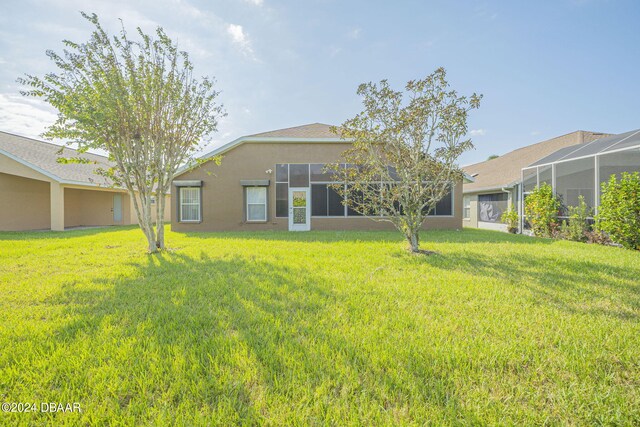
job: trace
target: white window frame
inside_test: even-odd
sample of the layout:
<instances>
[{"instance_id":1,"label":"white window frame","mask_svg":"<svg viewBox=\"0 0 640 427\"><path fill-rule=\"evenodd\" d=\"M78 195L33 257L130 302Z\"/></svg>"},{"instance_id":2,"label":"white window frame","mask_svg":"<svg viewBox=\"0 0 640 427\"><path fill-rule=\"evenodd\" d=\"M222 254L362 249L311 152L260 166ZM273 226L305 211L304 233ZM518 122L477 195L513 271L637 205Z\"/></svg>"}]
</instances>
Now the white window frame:
<instances>
[{"instance_id":1,"label":"white window frame","mask_svg":"<svg viewBox=\"0 0 640 427\"><path fill-rule=\"evenodd\" d=\"M268 221L268 213L267 209L268 201L268 192L266 186L259 186L253 187L248 185L245 189L245 193L246 207L245 205L246 213L246 221L249 223L263 223ZM251 189L262 189L265 193L264 200L266 201L263 203L249 203L249 198L247 193ZM264 219L249 219L249 205L257 206L264 205Z\"/></svg>"},{"instance_id":2,"label":"white window frame","mask_svg":"<svg viewBox=\"0 0 640 427\"><path fill-rule=\"evenodd\" d=\"M179 214L181 223L197 223L201 222L201 187L180 187L179 193L180 205L180 209ZM197 206L197 219L183 219L183 206ZM193 202L185 203L183 193L184 190L195 190L197 195L197 202Z\"/></svg>"},{"instance_id":3,"label":"white window frame","mask_svg":"<svg viewBox=\"0 0 640 427\"><path fill-rule=\"evenodd\" d=\"M463 219L470 219L471 215L471 198L472 197L463 195Z\"/></svg>"}]
</instances>

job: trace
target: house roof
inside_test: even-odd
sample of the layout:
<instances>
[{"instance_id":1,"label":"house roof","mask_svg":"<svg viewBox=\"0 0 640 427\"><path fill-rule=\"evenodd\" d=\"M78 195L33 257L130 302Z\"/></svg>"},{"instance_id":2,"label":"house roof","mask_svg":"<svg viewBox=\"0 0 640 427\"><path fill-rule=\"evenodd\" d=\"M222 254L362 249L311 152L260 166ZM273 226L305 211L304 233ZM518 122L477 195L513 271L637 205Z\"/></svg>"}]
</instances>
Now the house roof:
<instances>
[{"instance_id":1,"label":"house roof","mask_svg":"<svg viewBox=\"0 0 640 427\"><path fill-rule=\"evenodd\" d=\"M202 161L224 153L244 143L250 142L251 143L271 143L275 142L288 143L337 143L346 141L330 131L331 125L316 123L287 128L255 134L240 137L205 154L200 157ZM182 168L178 173L179 174L186 172L197 165L189 165Z\"/></svg>"},{"instance_id":2,"label":"house roof","mask_svg":"<svg viewBox=\"0 0 640 427\"><path fill-rule=\"evenodd\" d=\"M88 153L79 153L77 150L38 140L0 131L0 153L26 166L39 172L60 183L96 186L107 186L112 185L107 179L94 173L99 168L107 168L113 166L105 156ZM87 159L93 163L57 163L59 157L81 157ZM62 154L57 153L62 147Z\"/></svg>"},{"instance_id":3,"label":"house roof","mask_svg":"<svg viewBox=\"0 0 640 427\"><path fill-rule=\"evenodd\" d=\"M571 133L524 147L515 150L493 159L463 167L466 172L476 180L472 183L465 183L463 193L494 190L511 187L521 179L521 170L526 167L559 150L574 145L593 141L608 136L608 134L586 131L576 131Z\"/></svg>"},{"instance_id":4,"label":"house roof","mask_svg":"<svg viewBox=\"0 0 640 427\"><path fill-rule=\"evenodd\" d=\"M640 128L632 131L606 137L593 141L564 148L555 152L550 155L545 157L529 166L535 166L542 165L585 157L589 157L598 154L602 154L640 147Z\"/></svg>"},{"instance_id":5,"label":"house roof","mask_svg":"<svg viewBox=\"0 0 640 427\"><path fill-rule=\"evenodd\" d=\"M248 137L254 137L283 138L339 138L339 135L337 135L331 131L332 126L321 123L314 123L310 124L269 131L246 136Z\"/></svg>"}]
</instances>

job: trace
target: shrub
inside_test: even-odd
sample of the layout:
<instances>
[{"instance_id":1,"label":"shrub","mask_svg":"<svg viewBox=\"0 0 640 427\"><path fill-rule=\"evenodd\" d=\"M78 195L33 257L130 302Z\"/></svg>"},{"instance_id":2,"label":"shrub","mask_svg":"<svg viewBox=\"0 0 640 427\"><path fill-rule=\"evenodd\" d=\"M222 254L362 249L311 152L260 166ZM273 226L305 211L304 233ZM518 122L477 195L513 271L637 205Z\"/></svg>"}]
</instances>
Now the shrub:
<instances>
[{"instance_id":1,"label":"shrub","mask_svg":"<svg viewBox=\"0 0 640 427\"><path fill-rule=\"evenodd\" d=\"M587 240L587 234L590 230L590 226L588 220L588 218L592 216L592 211L586 203L583 196L579 195L579 202L578 206L568 206L569 222L563 220L560 234L563 239L586 242Z\"/></svg>"},{"instance_id":2,"label":"shrub","mask_svg":"<svg viewBox=\"0 0 640 427\"><path fill-rule=\"evenodd\" d=\"M508 232L514 234L517 232L518 228L519 217L516 211L511 207L510 207L508 211L504 212L501 217L501 222L507 225Z\"/></svg>"},{"instance_id":3,"label":"shrub","mask_svg":"<svg viewBox=\"0 0 640 427\"><path fill-rule=\"evenodd\" d=\"M608 182L603 183L597 221L598 230L606 232L612 240L626 248L640 250L640 174L636 172L632 174L624 172L618 181L615 174L611 176Z\"/></svg>"},{"instance_id":4,"label":"shrub","mask_svg":"<svg viewBox=\"0 0 640 427\"><path fill-rule=\"evenodd\" d=\"M554 237L558 230L558 212L561 206L560 200L553 192L552 187L545 183L541 186L535 188L533 192L526 197L525 202L525 214L530 225L534 235L540 237Z\"/></svg>"},{"instance_id":5,"label":"shrub","mask_svg":"<svg viewBox=\"0 0 640 427\"><path fill-rule=\"evenodd\" d=\"M613 243L608 235L602 231L598 230L592 230L585 233L587 243L592 244L609 245L613 245Z\"/></svg>"}]
</instances>

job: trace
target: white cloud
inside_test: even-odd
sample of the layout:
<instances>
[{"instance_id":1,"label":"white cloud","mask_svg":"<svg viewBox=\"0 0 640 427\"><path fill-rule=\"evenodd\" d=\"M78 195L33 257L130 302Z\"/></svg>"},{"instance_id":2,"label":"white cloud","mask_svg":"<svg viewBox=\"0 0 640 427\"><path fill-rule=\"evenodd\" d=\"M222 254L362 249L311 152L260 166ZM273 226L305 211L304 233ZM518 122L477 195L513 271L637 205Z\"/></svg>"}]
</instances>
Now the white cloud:
<instances>
[{"instance_id":1,"label":"white cloud","mask_svg":"<svg viewBox=\"0 0 640 427\"><path fill-rule=\"evenodd\" d=\"M329 46L328 49L329 54L332 58L335 57L340 54L343 50L341 47L335 46Z\"/></svg>"},{"instance_id":2,"label":"white cloud","mask_svg":"<svg viewBox=\"0 0 640 427\"><path fill-rule=\"evenodd\" d=\"M537 130L533 130L535 131L531 131L530 134L532 136L536 136L541 134L541 132Z\"/></svg>"},{"instance_id":3,"label":"white cloud","mask_svg":"<svg viewBox=\"0 0 640 427\"><path fill-rule=\"evenodd\" d=\"M250 41L248 36L241 25L231 24L227 24L227 33L231 38L234 43L241 49L244 54L250 57L254 57L254 52Z\"/></svg>"},{"instance_id":4,"label":"white cloud","mask_svg":"<svg viewBox=\"0 0 640 427\"><path fill-rule=\"evenodd\" d=\"M471 136L484 136L486 133L486 129L474 129L469 132Z\"/></svg>"},{"instance_id":5,"label":"white cloud","mask_svg":"<svg viewBox=\"0 0 640 427\"><path fill-rule=\"evenodd\" d=\"M4 131L34 138L40 138L46 127L52 124L56 119L56 114L48 105L39 100L26 98L19 95L0 93L0 129Z\"/></svg>"},{"instance_id":6,"label":"white cloud","mask_svg":"<svg viewBox=\"0 0 640 427\"><path fill-rule=\"evenodd\" d=\"M355 29L351 29L347 34L348 37L352 39L358 39L360 36L362 31L361 28L353 28Z\"/></svg>"},{"instance_id":7,"label":"white cloud","mask_svg":"<svg viewBox=\"0 0 640 427\"><path fill-rule=\"evenodd\" d=\"M248 3L252 4L256 6L262 6L263 4L263 0L244 0Z\"/></svg>"}]
</instances>

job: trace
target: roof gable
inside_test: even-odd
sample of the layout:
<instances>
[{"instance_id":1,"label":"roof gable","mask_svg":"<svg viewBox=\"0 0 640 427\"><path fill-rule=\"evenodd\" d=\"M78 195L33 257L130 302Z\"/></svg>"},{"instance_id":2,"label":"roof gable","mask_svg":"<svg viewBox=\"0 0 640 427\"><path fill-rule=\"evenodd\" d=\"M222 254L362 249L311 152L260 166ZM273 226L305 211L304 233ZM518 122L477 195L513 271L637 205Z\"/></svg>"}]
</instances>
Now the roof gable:
<instances>
[{"instance_id":1,"label":"roof gable","mask_svg":"<svg viewBox=\"0 0 640 427\"><path fill-rule=\"evenodd\" d=\"M88 153L80 153L76 150L50 143L0 131L0 153L47 176L56 182L95 186L110 186L111 184L106 178L95 174L96 169L112 167L112 163L104 156ZM87 159L94 163L57 163L59 157L81 157ZM57 153L62 148L62 155Z\"/></svg>"},{"instance_id":2,"label":"roof gable","mask_svg":"<svg viewBox=\"0 0 640 427\"><path fill-rule=\"evenodd\" d=\"M340 136L331 131L332 126L330 125L319 123L310 124L275 130L249 135L246 137L257 137L280 138L337 138Z\"/></svg>"}]
</instances>

